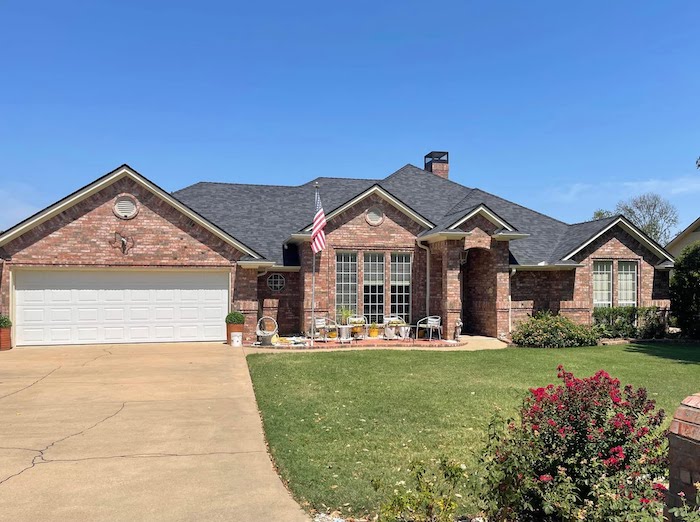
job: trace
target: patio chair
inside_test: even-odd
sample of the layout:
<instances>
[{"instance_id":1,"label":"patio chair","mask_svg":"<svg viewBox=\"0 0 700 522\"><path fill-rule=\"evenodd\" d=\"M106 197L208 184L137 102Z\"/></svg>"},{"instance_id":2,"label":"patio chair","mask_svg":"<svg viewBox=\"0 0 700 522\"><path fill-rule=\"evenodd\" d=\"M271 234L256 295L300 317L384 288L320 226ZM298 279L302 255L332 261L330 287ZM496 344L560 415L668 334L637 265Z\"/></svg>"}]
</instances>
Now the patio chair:
<instances>
[{"instance_id":1,"label":"patio chair","mask_svg":"<svg viewBox=\"0 0 700 522\"><path fill-rule=\"evenodd\" d=\"M399 327L406 325L405 321L401 317L397 316L385 316L383 325L384 327L384 338L389 340L394 339L401 339L405 338L399 333Z\"/></svg>"},{"instance_id":2,"label":"patio chair","mask_svg":"<svg viewBox=\"0 0 700 522\"><path fill-rule=\"evenodd\" d=\"M355 316L350 316L347 320L347 324L353 328L361 327L362 333L356 336L357 337L367 338L367 331L368 323L366 317L357 315Z\"/></svg>"},{"instance_id":3,"label":"patio chair","mask_svg":"<svg viewBox=\"0 0 700 522\"><path fill-rule=\"evenodd\" d=\"M315 339L317 331L319 335L319 340L326 341L330 340L328 335L331 331L335 331L337 337L338 327L337 322L332 319L325 317L321 317L319 318L315 318L313 328L311 334Z\"/></svg>"},{"instance_id":4,"label":"patio chair","mask_svg":"<svg viewBox=\"0 0 700 522\"><path fill-rule=\"evenodd\" d=\"M256 327L256 334L260 339L261 346L272 346L272 338L277 334L279 329L277 321L273 318L268 316L263 316L258 321Z\"/></svg>"},{"instance_id":5,"label":"patio chair","mask_svg":"<svg viewBox=\"0 0 700 522\"><path fill-rule=\"evenodd\" d=\"M442 333L441 316L428 316L418 321L416 325L416 340L419 336L419 332L421 329L425 330L425 335L429 336L429 340L432 340L433 336L433 332L437 332L438 339L442 339Z\"/></svg>"}]
</instances>

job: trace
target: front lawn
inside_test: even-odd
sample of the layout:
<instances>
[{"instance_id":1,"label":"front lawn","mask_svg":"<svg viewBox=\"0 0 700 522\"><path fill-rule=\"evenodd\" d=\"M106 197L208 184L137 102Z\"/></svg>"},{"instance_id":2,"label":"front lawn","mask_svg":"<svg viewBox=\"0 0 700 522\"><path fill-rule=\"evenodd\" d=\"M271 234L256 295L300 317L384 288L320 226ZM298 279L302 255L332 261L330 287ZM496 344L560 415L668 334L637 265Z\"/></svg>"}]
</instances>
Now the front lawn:
<instances>
[{"instance_id":1,"label":"front lawn","mask_svg":"<svg viewBox=\"0 0 700 522\"><path fill-rule=\"evenodd\" d=\"M271 452L282 476L297 499L308 509L341 509L345 513L361 514L376 511L380 498L371 485L372 478L392 483L404 477L401 472L412 460L448 456L473 467L473 456L483 445L485 429L494 410L513 415L527 389L556 381L556 366L561 364L579 376L587 376L602 368L623 382L645 387L670 416L684 397L698 391L700 383L700 345L639 344L632 345L554 350L516 348L503 350L474 352L364 351L336 353L250 355L248 361Z\"/></svg>"}]
</instances>

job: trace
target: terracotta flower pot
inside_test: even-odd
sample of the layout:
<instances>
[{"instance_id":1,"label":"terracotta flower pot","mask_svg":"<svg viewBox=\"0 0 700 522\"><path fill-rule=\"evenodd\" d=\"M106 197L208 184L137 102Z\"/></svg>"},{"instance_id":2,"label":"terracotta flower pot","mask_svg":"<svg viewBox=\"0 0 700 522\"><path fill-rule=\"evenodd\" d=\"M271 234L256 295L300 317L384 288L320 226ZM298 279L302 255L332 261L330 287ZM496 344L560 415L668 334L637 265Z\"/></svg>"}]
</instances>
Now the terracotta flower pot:
<instances>
[{"instance_id":1,"label":"terracotta flower pot","mask_svg":"<svg viewBox=\"0 0 700 522\"><path fill-rule=\"evenodd\" d=\"M244 324L228 324L227 322L227 343L230 345L232 341L231 339L232 333L236 332L237 333L242 333L244 328Z\"/></svg>"},{"instance_id":2,"label":"terracotta flower pot","mask_svg":"<svg viewBox=\"0 0 700 522\"><path fill-rule=\"evenodd\" d=\"M11 326L6 328L0 328L0 350L9 350L12 348L11 333Z\"/></svg>"},{"instance_id":3,"label":"terracotta flower pot","mask_svg":"<svg viewBox=\"0 0 700 522\"><path fill-rule=\"evenodd\" d=\"M379 336L379 329L377 328L370 328L369 331L369 337L373 337L375 338Z\"/></svg>"}]
</instances>

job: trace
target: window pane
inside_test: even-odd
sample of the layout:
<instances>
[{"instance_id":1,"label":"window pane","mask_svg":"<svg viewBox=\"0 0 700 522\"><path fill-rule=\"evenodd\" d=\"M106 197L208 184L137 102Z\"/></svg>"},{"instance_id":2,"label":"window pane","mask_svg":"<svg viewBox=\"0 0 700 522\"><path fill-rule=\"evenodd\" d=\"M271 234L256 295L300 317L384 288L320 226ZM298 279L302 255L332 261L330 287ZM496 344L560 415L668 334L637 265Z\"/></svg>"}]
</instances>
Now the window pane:
<instances>
[{"instance_id":1,"label":"window pane","mask_svg":"<svg viewBox=\"0 0 700 522\"><path fill-rule=\"evenodd\" d=\"M637 306L637 263L633 261L620 261L618 265L618 304L621 306Z\"/></svg>"},{"instance_id":2,"label":"window pane","mask_svg":"<svg viewBox=\"0 0 700 522\"><path fill-rule=\"evenodd\" d=\"M367 319L371 323L383 323L384 319L384 282L385 274L383 253L364 253L363 308L363 312Z\"/></svg>"},{"instance_id":3,"label":"window pane","mask_svg":"<svg viewBox=\"0 0 700 522\"><path fill-rule=\"evenodd\" d=\"M410 285L411 279L411 255L408 253L391 253L391 274L390 278L391 302L391 315L401 317L405 322L410 323L410 315L411 289Z\"/></svg>"},{"instance_id":4,"label":"window pane","mask_svg":"<svg viewBox=\"0 0 700 522\"><path fill-rule=\"evenodd\" d=\"M612 261L595 261L593 265L593 303L595 307L608 307L612 306Z\"/></svg>"},{"instance_id":5,"label":"window pane","mask_svg":"<svg viewBox=\"0 0 700 522\"><path fill-rule=\"evenodd\" d=\"M357 314L357 253L340 252L336 254L336 295L335 300L336 320L341 321L341 309L346 308L352 310L354 316Z\"/></svg>"}]
</instances>

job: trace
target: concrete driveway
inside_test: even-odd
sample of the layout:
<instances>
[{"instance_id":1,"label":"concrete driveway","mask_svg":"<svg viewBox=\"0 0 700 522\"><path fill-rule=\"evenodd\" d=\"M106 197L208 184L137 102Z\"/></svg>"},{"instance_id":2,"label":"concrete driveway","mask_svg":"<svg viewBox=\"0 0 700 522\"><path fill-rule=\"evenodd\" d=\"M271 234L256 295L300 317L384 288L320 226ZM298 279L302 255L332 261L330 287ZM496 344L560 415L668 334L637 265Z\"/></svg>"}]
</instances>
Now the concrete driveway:
<instances>
[{"instance_id":1,"label":"concrete driveway","mask_svg":"<svg viewBox=\"0 0 700 522\"><path fill-rule=\"evenodd\" d=\"M14 521L35 520L160 520L309 521L279 480L268 456L247 367L242 351L219 344L174 344L160 345L82 346L16 349L0 353L0 518Z\"/></svg>"}]
</instances>

